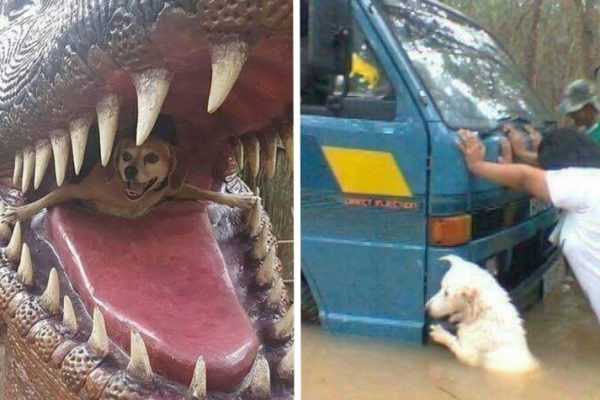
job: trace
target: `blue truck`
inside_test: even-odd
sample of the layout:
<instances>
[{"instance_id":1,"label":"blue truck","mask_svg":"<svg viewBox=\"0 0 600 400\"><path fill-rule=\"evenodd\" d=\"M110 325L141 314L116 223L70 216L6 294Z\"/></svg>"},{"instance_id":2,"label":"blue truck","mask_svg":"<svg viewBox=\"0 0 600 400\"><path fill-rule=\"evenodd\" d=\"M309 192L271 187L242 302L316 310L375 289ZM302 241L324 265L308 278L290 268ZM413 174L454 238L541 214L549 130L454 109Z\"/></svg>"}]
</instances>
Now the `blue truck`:
<instances>
[{"instance_id":1,"label":"blue truck","mask_svg":"<svg viewBox=\"0 0 600 400\"><path fill-rule=\"evenodd\" d=\"M509 121L518 126L528 123L542 131L555 124L552 113L544 106L510 57L490 34L462 14L436 1L422 0L303 0L301 6L301 38L302 54L301 89L301 261L304 310L315 312L324 327L334 333L387 337L418 343L425 341L427 320L423 305L438 289L446 267L438 258L448 254L457 254L488 269L509 292L517 306L525 308L543 297L546 272L559 261L558 250L547 241L557 217L556 210L520 191L501 187L470 175L455 143L458 128L476 129L487 146L486 158L496 160L499 155L503 124Z\"/></svg>"}]
</instances>

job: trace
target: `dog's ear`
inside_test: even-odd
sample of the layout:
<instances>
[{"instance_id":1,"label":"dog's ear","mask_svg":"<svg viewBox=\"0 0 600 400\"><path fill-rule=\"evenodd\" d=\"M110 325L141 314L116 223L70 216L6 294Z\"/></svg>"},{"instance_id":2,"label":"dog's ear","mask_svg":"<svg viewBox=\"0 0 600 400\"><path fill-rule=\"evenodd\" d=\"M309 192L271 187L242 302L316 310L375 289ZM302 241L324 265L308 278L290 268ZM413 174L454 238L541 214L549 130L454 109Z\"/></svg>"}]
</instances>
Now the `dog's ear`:
<instances>
[{"instance_id":1,"label":"dog's ear","mask_svg":"<svg viewBox=\"0 0 600 400\"><path fill-rule=\"evenodd\" d=\"M168 176L168 185L172 190L177 191L181 188L187 176L187 171L184 171L182 166L179 165L176 152L174 146L169 145L169 149L171 162L170 168Z\"/></svg>"},{"instance_id":2,"label":"dog's ear","mask_svg":"<svg viewBox=\"0 0 600 400\"><path fill-rule=\"evenodd\" d=\"M114 179L114 178L118 171L118 165L120 154L121 145L121 141L119 141L113 151L112 159L104 169L105 171L105 177L106 183L111 183Z\"/></svg>"},{"instance_id":3,"label":"dog's ear","mask_svg":"<svg viewBox=\"0 0 600 400\"><path fill-rule=\"evenodd\" d=\"M473 287L465 287L460 289L460 293L466 301L469 311L470 318L476 319L480 315L483 310L482 303L478 298L479 292L477 288Z\"/></svg>"}]
</instances>

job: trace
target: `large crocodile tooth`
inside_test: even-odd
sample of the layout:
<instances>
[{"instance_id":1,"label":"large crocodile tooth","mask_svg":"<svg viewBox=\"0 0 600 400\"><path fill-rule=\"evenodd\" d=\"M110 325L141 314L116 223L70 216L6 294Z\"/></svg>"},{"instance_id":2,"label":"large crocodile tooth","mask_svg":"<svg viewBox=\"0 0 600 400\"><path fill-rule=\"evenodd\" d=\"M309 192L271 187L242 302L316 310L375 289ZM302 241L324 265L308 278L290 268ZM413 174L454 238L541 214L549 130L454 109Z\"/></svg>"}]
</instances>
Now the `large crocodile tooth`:
<instances>
[{"instance_id":1,"label":"large crocodile tooth","mask_svg":"<svg viewBox=\"0 0 600 400\"><path fill-rule=\"evenodd\" d=\"M34 189L36 190L39 188L44 177L49 163L52 151L51 150L51 145L49 139L43 139L38 141L35 148L35 162L34 185Z\"/></svg>"},{"instance_id":2,"label":"large crocodile tooth","mask_svg":"<svg viewBox=\"0 0 600 400\"><path fill-rule=\"evenodd\" d=\"M270 371L268 362L263 355L258 355L255 361L255 364L251 371L252 377L249 386L249 391L253 399L266 399L270 398Z\"/></svg>"},{"instance_id":3,"label":"large crocodile tooth","mask_svg":"<svg viewBox=\"0 0 600 400\"><path fill-rule=\"evenodd\" d=\"M13 175L13 183L16 187L20 184L23 171L23 157L20 151L15 154L14 166Z\"/></svg>"},{"instance_id":4,"label":"large crocodile tooth","mask_svg":"<svg viewBox=\"0 0 600 400\"><path fill-rule=\"evenodd\" d=\"M30 186L34 171L35 159L35 153L32 147L26 147L23 151L23 170L22 185L22 189L23 193L27 192Z\"/></svg>"},{"instance_id":5,"label":"large crocodile tooth","mask_svg":"<svg viewBox=\"0 0 600 400\"><path fill-rule=\"evenodd\" d=\"M273 310L278 309L285 290L285 285L282 278L278 276L275 280L271 289L271 291L267 299L267 303L269 307Z\"/></svg>"},{"instance_id":6,"label":"large crocodile tooth","mask_svg":"<svg viewBox=\"0 0 600 400\"><path fill-rule=\"evenodd\" d=\"M261 148L261 154L263 157L262 168L263 166L264 176L268 179L272 179L275 174L276 165L277 149L277 136L274 132L270 132L262 135Z\"/></svg>"},{"instance_id":7,"label":"large crocodile tooth","mask_svg":"<svg viewBox=\"0 0 600 400\"><path fill-rule=\"evenodd\" d=\"M118 94L109 93L102 97L97 104L96 108L99 132L100 142L101 162L104 167L107 165L110 159L118 125L119 110L121 103L121 98Z\"/></svg>"},{"instance_id":8,"label":"large crocodile tooth","mask_svg":"<svg viewBox=\"0 0 600 400\"><path fill-rule=\"evenodd\" d=\"M262 209L261 202L259 199L255 204L249 212L248 227L248 232L249 236L253 238L257 236L260 232L261 228L261 221Z\"/></svg>"},{"instance_id":9,"label":"large crocodile tooth","mask_svg":"<svg viewBox=\"0 0 600 400\"><path fill-rule=\"evenodd\" d=\"M237 163L239 169L242 169L244 165L244 149L243 145L241 141L238 137L233 137L231 141L232 145L233 153Z\"/></svg>"},{"instance_id":10,"label":"large crocodile tooth","mask_svg":"<svg viewBox=\"0 0 600 400\"><path fill-rule=\"evenodd\" d=\"M255 260L260 260L264 259L267 254L267 248L269 236L269 229L268 224L264 224L255 244L252 251L252 255Z\"/></svg>"},{"instance_id":11,"label":"large crocodile tooth","mask_svg":"<svg viewBox=\"0 0 600 400\"><path fill-rule=\"evenodd\" d=\"M275 265L277 260L276 253L277 249L275 244L272 244L266 256L262 262L257 272L256 277L256 281L257 285L261 287L265 286L269 284L273 281Z\"/></svg>"},{"instance_id":12,"label":"large crocodile tooth","mask_svg":"<svg viewBox=\"0 0 600 400\"><path fill-rule=\"evenodd\" d=\"M153 379L153 374L146 346L143 339L140 334L135 328L131 327L130 332L130 360L127 369L128 373L145 383L151 382Z\"/></svg>"},{"instance_id":13,"label":"large crocodile tooth","mask_svg":"<svg viewBox=\"0 0 600 400\"><path fill-rule=\"evenodd\" d=\"M63 322L62 320L63 325L69 329L72 334L78 333L78 324L76 316L73 305L69 297L70 296L64 296L63 303Z\"/></svg>"},{"instance_id":14,"label":"large crocodile tooth","mask_svg":"<svg viewBox=\"0 0 600 400\"><path fill-rule=\"evenodd\" d=\"M294 308L293 303L288 309L285 315L271 327L271 336L275 339L283 340L288 338L292 336L294 325Z\"/></svg>"},{"instance_id":15,"label":"large crocodile tooth","mask_svg":"<svg viewBox=\"0 0 600 400\"><path fill-rule=\"evenodd\" d=\"M248 47L247 43L238 39L217 43L210 44L210 52L212 67L211 87L208 102L207 112L211 113L215 112L222 104L226 99L238 78L241 71L248 56Z\"/></svg>"},{"instance_id":16,"label":"large crocodile tooth","mask_svg":"<svg viewBox=\"0 0 600 400\"><path fill-rule=\"evenodd\" d=\"M277 370L278 374L282 380L286 381L291 379L294 375L294 345L292 345L286 354L282 359L277 366Z\"/></svg>"},{"instance_id":17,"label":"large crocodile tooth","mask_svg":"<svg viewBox=\"0 0 600 400\"><path fill-rule=\"evenodd\" d=\"M31 258L30 251L28 246L25 242L22 247L20 262L17 270L17 274L20 282L27 286L31 286L33 282L33 271Z\"/></svg>"},{"instance_id":18,"label":"large crocodile tooth","mask_svg":"<svg viewBox=\"0 0 600 400\"><path fill-rule=\"evenodd\" d=\"M88 340L88 345L93 349L95 353L101 357L103 357L107 355L109 351L109 343L103 315L98 308L94 308L93 317L93 326L92 331Z\"/></svg>"},{"instance_id":19,"label":"large crocodile tooth","mask_svg":"<svg viewBox=\"0 0 600 400\"><path fill-rule=\"evenodd\" d=\"M15 262L19 262L20 258L22 245L21 234L21 226L19 221L17 221L14 227L11 238L8 245L5 249L5 254L8 260Z\"/></svg>"},{"instance_id":20,"label":"large crocodile tooth","mask_svg":"<svg viewBox=\"0 0 600 400\"><path fill-rule=\"evenodd\" d=\"M47 286L40 298L40 303L49 313L53 315L57 314L60 308L60 287L58 278L58 274L56 268L52 268L49 275Z\"/></svg>"},{"instance_id":21,"label":"large crocodile tooth","mask_svg":"<svg viewBox=\"0 0 600 400\"><path fill-rule=\"evenodd\" d=\"M63 130L56 130L50 139L53 151L55 174L57 186L61 186L64 181L67 169L70 151L69 146L70 138L68 133Z\"/></svg>"},{"instance_id":22,"label":"large crocodile tooth","mask_svg":"<svg viewBox=\"0 0 600 400\"><path fill-rule=\"evenodd\" d=\"M150 134L162 107L162 105L167 95L173 74L165 68L155 68L133 74L132 79L136 89L138 104L138 117L136 133L136 144L139 146L143 144Z\"/></svg>"},{"instance_id":23,"label":"large crocodile tooth","mask_svg":"<svg viewBox=\"0 0 600 400\"><path fill-rule=\"evenodd\" d=\"M249 171L252 177L256 178L258 174L260 166L260 145L256 135L252 134L248 134L243 137L244 149L244 153L247 166L248 164Z\"/></svg>"},{"instance_id":24,"label":"large crocodile tooth","mask_svg":"<svg viewBox=\"0 0 600 400\"><path fill-rule=\"evenodd\" d=\"M87 114L82 117L75 120L70 123L70 133L72 148L75 174L78 175L81 169L83 163L90 127L93 121L93 114Z\"/></svg>"},{"instance_id":25,"label":"large crocodile tooth","mask_svg":"<svg viewBox=\"0 0 600 400\"><path fill-rule=\"evenodd\" d=\"M189 395L192 399L201 400L205 399L207 391L206 372L206 365L203 357L198 357L195 367L193 377L188 392Z\"/></svg>"},{"instance_id":26,"label":"large crocodile tooth","mask_svg":"<svg viewBox=\"0 0 600 400\"><path fill-rule=\"evenodd\" d=\"M289 161L290 170L294 169L293 168L293 126L290 125L285 127L280 131L279 135L282 141L287 157Z\"/></svg>"}]
</instances>

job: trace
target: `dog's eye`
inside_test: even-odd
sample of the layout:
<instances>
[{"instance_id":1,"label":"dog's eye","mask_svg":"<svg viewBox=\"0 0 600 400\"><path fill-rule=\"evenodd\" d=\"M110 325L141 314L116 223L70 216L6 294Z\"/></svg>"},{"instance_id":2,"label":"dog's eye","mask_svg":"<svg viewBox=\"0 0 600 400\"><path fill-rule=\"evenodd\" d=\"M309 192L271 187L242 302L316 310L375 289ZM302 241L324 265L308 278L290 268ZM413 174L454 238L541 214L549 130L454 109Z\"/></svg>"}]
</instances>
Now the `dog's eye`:
<instances>
[{"instance_id":1,"label":"dog's eye","mask_svg":"<svg viewBox=\"0 0 600 400\"><path fill-rule=\"evenodd\" d=\"M131 160L132 158L131 154L130 154L126 152L124 153L123 153L122 157L123 161L127 162Z\"/></svg>"},{"instance_id":2,"label":"dog's eye","mask_svg":"<svg viewBox=\"0 0 600 400\"><path fill-rule=\"evenodd\" d=\"M446 298L449 294L449 293L448 289L445 289L444 292L444 296L446 296Z\"/></svg>"},{"instance_id":3,"label":"dog's eye","mask_svg":"<svg viewBox=\"0 0 600 400\"><path fill-rule=\"evenodd\" d=\"M149 154L144 157L144 162L147 163L153 164L159 161L159 157L155 154Z\"/></svg>"}]
</instances>

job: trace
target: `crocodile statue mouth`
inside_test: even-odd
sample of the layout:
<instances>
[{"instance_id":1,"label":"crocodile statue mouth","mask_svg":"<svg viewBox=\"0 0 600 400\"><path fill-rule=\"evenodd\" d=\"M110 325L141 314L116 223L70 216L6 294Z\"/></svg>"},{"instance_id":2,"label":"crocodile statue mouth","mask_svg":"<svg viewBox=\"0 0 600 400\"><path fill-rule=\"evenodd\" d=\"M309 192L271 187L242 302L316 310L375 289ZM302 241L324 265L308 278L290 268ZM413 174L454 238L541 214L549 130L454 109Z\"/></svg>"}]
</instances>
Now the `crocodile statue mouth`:
<instances>
[{"instance_id":1,"label":"crocodile statue mouth","mask_svg":"<svg viewBox=\"0 0 600 400\"><path fill-rule=\"evenodd\" d=\"M166 201L135 220L92 212L71 202L52 207L16 224L0 223L0 315L8 325L7 364L1 398L19 399L124 398L128 399L293 398L293 310L280 274L281 267L271 224L260 202L249 211L210 202ZM292 158L292 2L288 0L205 1L161 0L131 2L38 0L1 2L0 32L0 208L24 204L82 178L88 165L108 164L123 126L133 126L137 145L145 143L160 112L172 116L177 130L177 160L187 172L186 182L204 189L237 194L252 193L236 174L245 167L251 177L273 177L278 142Z\"/></svg>"}]
</instances>

